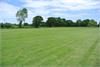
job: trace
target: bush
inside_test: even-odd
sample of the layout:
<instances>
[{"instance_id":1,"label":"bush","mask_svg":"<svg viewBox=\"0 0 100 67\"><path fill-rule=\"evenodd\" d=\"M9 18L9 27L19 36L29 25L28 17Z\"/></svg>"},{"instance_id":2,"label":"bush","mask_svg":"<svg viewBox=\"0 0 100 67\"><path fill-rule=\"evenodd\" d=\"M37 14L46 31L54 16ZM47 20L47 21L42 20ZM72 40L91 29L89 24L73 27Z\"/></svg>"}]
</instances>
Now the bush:
<instances>
[{"instance_id":1,"label":"bush","mask_svg":"<svg viewBox=\"0 0 100 67\"><path fill-rule=\"evenodd\" d=\"M0 27L3 28L11 28L12 26L12 24L10 23L0 23Z\"/></svg>"}]
</instances>

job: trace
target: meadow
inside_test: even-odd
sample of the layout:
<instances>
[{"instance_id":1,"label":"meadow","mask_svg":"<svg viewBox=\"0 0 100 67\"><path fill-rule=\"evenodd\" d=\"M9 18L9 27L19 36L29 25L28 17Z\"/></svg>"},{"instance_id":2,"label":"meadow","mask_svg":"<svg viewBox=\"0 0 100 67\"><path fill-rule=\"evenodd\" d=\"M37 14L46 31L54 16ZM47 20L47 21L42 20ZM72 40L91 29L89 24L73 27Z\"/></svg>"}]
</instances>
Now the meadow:
<instances>
[{"instance_id":1,"label":"meadow","mask_svg":"<svg viewBox=\"0 0 100 67\"><path fill-rule=\"evenodd\" d=\"M1 56L0 54L1 60L0 67L100 67L100 28L96 28L80 27L61 27L57 28L40 28L20 29L4 29L0 30L0 38L1 45L0 43Z\"/></svg>"}]
</instances>

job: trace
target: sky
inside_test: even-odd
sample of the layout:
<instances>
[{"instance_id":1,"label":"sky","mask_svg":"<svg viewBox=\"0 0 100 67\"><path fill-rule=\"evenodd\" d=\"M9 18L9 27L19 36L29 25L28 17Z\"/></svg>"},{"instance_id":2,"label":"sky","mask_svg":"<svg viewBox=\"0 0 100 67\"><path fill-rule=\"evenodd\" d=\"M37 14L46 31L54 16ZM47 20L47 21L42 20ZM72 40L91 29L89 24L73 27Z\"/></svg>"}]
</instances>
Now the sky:
<instances>
[{"instance_id":1,"label":"sky","mask_svg":"<svg viewBox=\"0 0 100 67\"><path fill-rule=\"evenodd\" d=\"M56 17L61 17L66 19L67 20L71 20L76 21L78 19L83 19L81 20L88 19L93 19L99 22L100 20L100 0L0 0L0 22L7 22L14 23L18 23L16 19L16 12L21 9L23 8L27 8L28 12L28 19L27 17L26 22L31 23L32 23L32 18L35 16L39 15L43 17L45 22L49 16L50 18L51 16Z\"/></svg>"}]
</instances>

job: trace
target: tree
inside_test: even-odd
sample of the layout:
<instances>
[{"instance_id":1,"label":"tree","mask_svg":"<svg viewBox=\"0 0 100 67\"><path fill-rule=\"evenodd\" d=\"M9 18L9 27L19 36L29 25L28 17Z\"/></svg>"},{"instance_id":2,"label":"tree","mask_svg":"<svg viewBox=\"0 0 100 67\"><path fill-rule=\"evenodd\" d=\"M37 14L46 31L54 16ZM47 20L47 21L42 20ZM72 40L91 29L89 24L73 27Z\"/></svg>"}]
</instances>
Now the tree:
<instances>
[{"instance_id":1,"label":"tree","mask_svg":"<svg viewBox=\"0 0 100 67\"><path fill-rule=\"evenodd\" d=\"M88 19L86 19L82 21L80 25L83 27L87 27L90 20Z\"/></svg>"},{"instance_id":2,"label":"tree","mask_svg":"<svg viewBox=\"0 0 100 67\"><path fill-rule=\"evenodd\" d=\"M82 22L81 19L78 19L76 22L76 26L80 27Z\"/></svg>"},{"instance_id":3,"label":"tree","mask_svg":"<svg viewBox=\"0 0 100 67\"><path fill-rule=\"evenodd\" d=\"M49 17L46 22L47 26L52 27L53 27L55 22L56 22L56 18L54 17Z\"/></svg>"},{"instance_id":4,"label":"tree","mask_svg":"<svg viewBox=\"0 0 100 67\"><path fill-rule=\"evenodd\" d=\"M39 26L46 27L46 22L41 22L41 25Z\"/></svg>"},{"instance_id":5,"label":"tree","mask_svg":"<svg viewBox=\"0 0 100 67\"><path fill-rule=\"evenodd\" d=\"M100 27L100 23L99 21L98 27Z\"/></svg>"},{"instance_id":6,"label":"tree","mask_svg":"<svg viewBox=\"0 0 100 67\"><path fill-rule=\"evenodd\" d=\"M100 21L99 23L99 28L100 26Z\"/></svg>"},{"instance_id":7,"label":"tree","mask_svg":"<svg viewBox=\"0 0 100 67\"><path fill-rule=\"evenodd\" d=\"M59 24L61 25L58 25L62 27L67 26L66 21L66 19L62 18L60 18L60 23Z\"/></svg>"},{"instance_id":8,"label":"tree","mask_svg":"<svg viewBox=\"0 0 100 67\"><path fill-rule=\"evenodd\" d=\"M32 20L33 24L32 25L36 28L38 28L41 24L43 20L42 16L36 16L33 18L33 22Z\"/></svg>"},{"instance_id":9,"label":"tree","mask_svg":"<svg viewBox=\"0 0 100 67\"><path fill-rule=\"evenodd\" d=\"M17 19L19 22L19 28L23 27L22 26L22 22L24 21L25 23L25 20L28 16L28 12L26 8L24 8L22 9L18 11L17 11L16 15Z\"/></svg>"},{"instance_id":10,"label":"tree","mask_svg":"<svg viewBox=\"0 0 100 67\"><path fill-rule=\"evenodd\" d=\"M29 26L29 24L27 23L22 24L25 26Z\"/></svg>"},{"instance_id":11,"label":"tree","mask_svg":"<svg viewBox=\"0 0 100 67\"><path fill-rule=\"evenodd\" d=\"M12 26L12 24L10 23L5 23L5 28L11 28Z\"/></svg>"},{"instance_id":12,"label":"tree","mask_svg":"<svg viewBox=\"0 0 100 67\"><path fill-rule=\"evenodd\" d=\"M89 21L88 25L89 27L93 26L97 26L97 22L96 21L92 19L92 20Z\"/></svg>"},{"instance_id":13,"label":"tree","mask_svg":"<svg viewBox=\"0 0 100 67\"><path fill-rule=\"evenodd\" d=\"M0 23L0 28L4 28L4 24L2 23Z\"/></svg>"},{"instance_id":14,"label":"tree","mask_svg":"<svg viewBox=\"0 0 100 67\"><path fill-rule=\"evenodd\" d=\"M57 18L56 19L56 24L54 25L58 26L56 27L61 26L61 18L59 17Z\"/></svg>"},{"instance_id":15,"label":"tree","mask_svg":"<svg viewBox=\"0 0 100 67\"><path fill-rule=\"evenodd\" d=\"M0 27L1 26L0 28L8 28L12 28L12 25L14 24L8 23L0 23Z\"/></svg>"},{"instance_id":16,"label":"tree","mask_svg":"<svg viewBox=\"0 0 100 67\"><path fill-rule=\"evenodd\" d=\"M68 27L73 26L73 21L71 20L66 20L66 22Z\"/></svg>"}]
</instances>

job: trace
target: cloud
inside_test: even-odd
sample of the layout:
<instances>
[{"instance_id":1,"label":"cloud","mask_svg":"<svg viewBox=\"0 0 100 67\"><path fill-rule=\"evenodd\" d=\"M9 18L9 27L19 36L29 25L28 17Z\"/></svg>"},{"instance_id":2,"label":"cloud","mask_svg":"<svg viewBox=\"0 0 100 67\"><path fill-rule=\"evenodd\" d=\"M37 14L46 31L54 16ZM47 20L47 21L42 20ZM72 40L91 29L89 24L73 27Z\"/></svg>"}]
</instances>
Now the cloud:
<instances>
[{"instance_id":1,"label":"cloud","mask_svg":"<svg viewBox=\"0 0 100 67\"><path fill-rule=\"evenodd\" d=\"M98 6L100 3L100 2L96 1L91 0L93 1L89 0L24 0L25 5L22 6L26 7L30 7L37 8L50 7L56 7L66 9L73 10L77 10L88 9L92 9L99 8L99 6Z\"/></svg>"},{"instance_id":2,"label":"cloud","mask_svg":"<svg viewBox=\"0 0 100 67\"><path fill-rule=\"evenodd\" d=\"M17 7L12 5L5 2L0 2L0 19L2 20L7 18L9 21L9 19L12 20L10 19L15 18L17 10L20 8Z\"/></svg>"},{"instance_id":3,"label":"cloud","mask_svg":"<svg viewBox=\"0 0 100 67\"><path fill-rule=\"evenodd\" d=\"M31 8L31 11L36 14L45 15L49 14L50 16L50 12L52 14L59 13L57 14L61 13L59 14L65 14L62 12L70 10L71 11L78 11L82 10L80 11L84 10L99 9L100 7L98 6L100 3L100 2L92 0L24 0L25 5L24 3L23 7Z\"/></svg>"},{"instance_id":4,"label":"cloud","mask_svg":"<svg viewBox=\"0 0 100 67\"><path fill-rule=\"evenodd\" d=\"M12 5L11 3L3 2L1 0L0 5L0 9L1 7L0 12L1 13L2 13L0 17L3 18L17 18L15 17L16 11L18 11L20 8L25 7L28 9L28 16L27 21L32 20L33 17L37 15L40 15L44 17L45 18L49 17L50 16L56 16L71 18L80 18L82 16L83 18L86 17L92 18L90 17L97 18L93 16L95 15L99 15L97 16L99 17L100 7L99 8L100 2L100 1L96 0L18 0L18 1L22 2L18 4L18 5L20 4L22 5L17 7L17 4L16 6ZM11 0L13 1L12 3L15 1ZM94 11L94 13L91 12ZM96 11L97 10L99 11Z\"/></svg>"},{"instance_id":5,"label":"cloud","mask_svg":"<svg viewBox=\"0 0 100 67\"><path fill-rule=\"evenodd\" d=\"M100 4L100 2L97 1L94 1L94 0L25 0L23 1L25 4L23 5L23 7L31 8L31 9L29 9L33 13L33 15L42 15L42 16L60 16L62 17L66 15L66 16L83 16L83 14L81 14L81 13L87 14L88 15L88 13L80 12L80 11L83 11L86 10L89 11L89 10L100 9L100 7L98 6ZM78 11L76 12L77 13L77 15L76 14L72 14L66 11L73 11L74 12L74 11ZM80 13L77 13L77 12L80 12ZM21 0L22 1L22 0Z\"/></svg>"}]
</instances>

